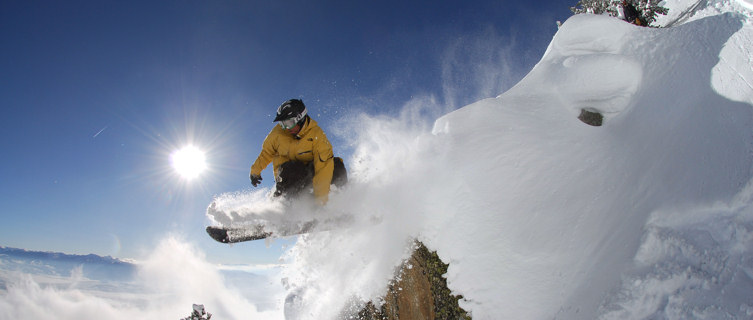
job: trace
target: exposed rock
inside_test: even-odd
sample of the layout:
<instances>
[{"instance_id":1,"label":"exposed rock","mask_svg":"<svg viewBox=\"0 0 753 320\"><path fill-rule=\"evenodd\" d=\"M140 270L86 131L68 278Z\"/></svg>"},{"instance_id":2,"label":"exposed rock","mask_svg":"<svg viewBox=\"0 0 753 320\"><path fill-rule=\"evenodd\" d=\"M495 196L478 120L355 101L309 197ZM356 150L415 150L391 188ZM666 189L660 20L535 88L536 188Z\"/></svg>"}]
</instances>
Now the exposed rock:
<instances>
[{"instance_id":1,"label":"exposed rock","mask_svg":"<svg viewBox=\"0 0 753 320\"><path fill-rule=\"evenodd\" d=\"M601 126L603 122L603 116L601 113L593 111L589 111L581 108L581 112L578 118L578 119L587 124L593 126Z\"/></svg>"},{"instance_id":2,"label":"exposed rock","mask_svg":"<svg viewBox=\"0 0 753 320\"><path fill-rule=\"evenodd\" d=\"M443 263L435 252L431 252L421 243L417 241L414 252L410 259L403 263L397 277L392 281L380 307L376 307L374 303L370 302L358 313L358 319L368 320L429 319L472 319L466 311L459 307L458 301L463 296L453 296L447 285L446 279L442 276L447 272L448 264Z\"/></svg>"}]
</instances>

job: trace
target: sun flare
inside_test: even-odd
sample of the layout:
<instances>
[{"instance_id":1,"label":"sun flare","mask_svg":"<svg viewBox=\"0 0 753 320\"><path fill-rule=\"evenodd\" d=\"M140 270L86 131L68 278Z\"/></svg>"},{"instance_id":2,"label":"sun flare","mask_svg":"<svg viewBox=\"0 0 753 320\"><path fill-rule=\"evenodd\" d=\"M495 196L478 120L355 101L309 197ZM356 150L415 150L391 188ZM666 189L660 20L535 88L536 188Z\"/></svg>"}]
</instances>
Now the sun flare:
<instances>
[{"instance_id":1,"label":"sun flare","mask_svg":"<svg viewBox=\"0 0 753 320\"><path fill-rule=\"evenodd\" d=\"M188 180L198 177L207 167L206 160L204 152L193 146L190 145L174 152L171 156L171 162L173 167L179 175Z\"/></svg>"}]
</instances>

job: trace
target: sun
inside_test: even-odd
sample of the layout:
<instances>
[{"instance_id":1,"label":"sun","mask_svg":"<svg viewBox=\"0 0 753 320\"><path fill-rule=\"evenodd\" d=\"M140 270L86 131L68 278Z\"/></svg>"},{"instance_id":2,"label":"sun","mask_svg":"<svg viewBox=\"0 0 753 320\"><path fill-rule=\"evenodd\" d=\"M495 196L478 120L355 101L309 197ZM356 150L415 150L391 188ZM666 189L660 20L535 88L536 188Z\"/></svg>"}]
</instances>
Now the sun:
<instances>
[{"instance_id":1,"label":"sun","mask_svg":"<svg viewBox=\"0 0 753 320\"><path fill-rule=\"evenodd\" d=\"M188 145L172 153L171 158L171 162L173 167L179 175L188 180L191 180L197 177L207 168L205 155L203 151L191 145Z\"/></svg>"}]
</instances>

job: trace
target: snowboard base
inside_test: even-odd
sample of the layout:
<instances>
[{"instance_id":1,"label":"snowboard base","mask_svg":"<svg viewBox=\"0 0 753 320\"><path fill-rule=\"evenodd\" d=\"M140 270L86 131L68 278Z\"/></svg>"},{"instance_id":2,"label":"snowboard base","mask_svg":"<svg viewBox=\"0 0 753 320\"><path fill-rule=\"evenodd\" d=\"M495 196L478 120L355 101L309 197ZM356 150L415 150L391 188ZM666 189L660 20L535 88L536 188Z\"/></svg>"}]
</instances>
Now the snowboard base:
<instances>
[{"instance_id":1,"label":"snowboard base","mask_svg":"<svg viewBox=\"0 0 753 320\"><path fill-rule=\"evenodd\" d=\"M265 239L271 236L272 232L250 233L249 234L248 230L241 228L228 228L216 226L207 226L206 231L211 238L221 243L228 243L226 244L257 240Z\"/></svg>"},{"instance_id":2,"label":"snowboard base","mask_svg":"<svg viewBox=\"0 0 753 320\"><path fill-rule=\"evenodd\" d=\"M354 217L351 215L343 215L320 221L316 219L305 221L290 221L286 223L259 223L247 225L227 227L221 226L207 226L206 231L211 238L221 243L231 244L248 241L261 240L273 237L284 237L304 234L317 231L325 231L348 226L353 222Z\"/></svg>"}]
</instances>

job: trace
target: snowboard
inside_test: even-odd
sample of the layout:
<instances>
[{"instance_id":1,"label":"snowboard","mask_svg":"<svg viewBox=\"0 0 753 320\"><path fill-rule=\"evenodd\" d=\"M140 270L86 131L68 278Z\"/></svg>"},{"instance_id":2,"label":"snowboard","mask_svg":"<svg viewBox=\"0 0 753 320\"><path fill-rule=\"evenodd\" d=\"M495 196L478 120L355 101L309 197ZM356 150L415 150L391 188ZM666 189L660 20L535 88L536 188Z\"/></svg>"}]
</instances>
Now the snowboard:
<instances>
[{"instance_id":1,"label":"snowboard","mask_svg":"<svg viewBox=\"0 0 753 320\"><path fill-rule=\"evenodd\" d=\"M206 215L212 222L206 229L207 234L213 239L221 243L229 244L280 237L284 237L345 228L357 224L355 216L351 214L347 208L339 207L323 207L318 205L313 197L300 197L292 199L273 197L270 192L238 192L218 195L207 208Z\"/></svg>"},{"instance_id":2,"label":"snowboard","mask_svg":"<svg viewBox=\"0 0 753 320\"><path fill-rule=\"evenodd\" d=\"M207 226L206 231L211 238L221 243L225 243L229 244L257 240L261 240L273 237L281 237L298 235L310 232L317 224L317 220L311 220L299 225L292 225L282 229L278 228L274 231L268 230L265 224L260 222L253 225L229 227L219 226Z\"/></svg>"},{"instance_id":3,"label":"snowboard","mask_svg":"<svg viewBox=\"0 0 753 320\"><path fill-rule=\"evenodd\" d=\"M231 228L219 226L206 226L206 231L211 238L221 243L229 244L249 241L266 239L272 235L270 232L265 232L263 230L257 230L241 228Z\"/></svg>"},{"instance_id":4,"label":"snowboard","mask_svg":"<svg viewBox=\"0 0 753 320\"><path fill-rule=\"evenodd\" d=\"M339 228L344 228L351 224L353 220L353 216L348 214L341 215L324 219L315 219L299 221L291 220L264 221L261 219L256 219L253 223L236 226L208 226L206 229L207 234L213 239L221 243L231 244L249 241L260 240L276 237L283 237L299 235L315 232L327 231Z\"/></svg>"}]
</instances>

